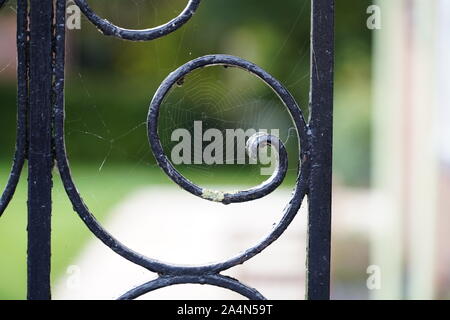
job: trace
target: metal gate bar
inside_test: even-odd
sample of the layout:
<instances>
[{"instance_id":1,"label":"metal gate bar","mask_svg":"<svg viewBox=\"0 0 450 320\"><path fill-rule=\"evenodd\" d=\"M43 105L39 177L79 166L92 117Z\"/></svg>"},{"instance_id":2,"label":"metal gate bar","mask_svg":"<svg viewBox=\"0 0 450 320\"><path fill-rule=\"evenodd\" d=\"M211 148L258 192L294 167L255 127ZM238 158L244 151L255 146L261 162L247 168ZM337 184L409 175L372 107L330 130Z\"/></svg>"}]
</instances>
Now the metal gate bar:
<instances>
[{"instance_id":1,"label":"metal gate bar","mask_svg":"<svg viewBox=\"0 0 450 320\"><path fill-rule=\"evenodd\" d=\"M334 0L312 0L311 51L311 71L310 118L309 125L311 132L311 160L310 189L308 195L309 208L308 223L307 276L307 299L329 299L330 293L330 261L331 239L331 206L332 174L332 142L333 120L333 81L334 59Z\"/></svg>"},{"instance_id":2,"label":"metal gate bar","mask_svg":"<svg viewBox=\"0 0 450 320\"><path fill-rule=\"evenodd\" d=\"M52 144L52 95L53 81L52 77L53 9L53 0L30 0L30 39L29 96L30 101L29 114L28 183L28 299L50 299L50 281L51 201L53 157Z\"/></svg>"}]
</instances>

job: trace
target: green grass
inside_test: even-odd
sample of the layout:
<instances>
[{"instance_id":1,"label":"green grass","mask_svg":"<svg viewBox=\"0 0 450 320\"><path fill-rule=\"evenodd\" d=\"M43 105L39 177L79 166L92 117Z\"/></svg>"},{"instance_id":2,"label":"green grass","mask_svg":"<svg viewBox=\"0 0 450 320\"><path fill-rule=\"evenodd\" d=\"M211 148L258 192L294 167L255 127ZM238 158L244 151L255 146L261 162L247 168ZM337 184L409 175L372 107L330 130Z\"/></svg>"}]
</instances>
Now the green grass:
<instances>
[{"instance_id":1,"label":"green grass","mask_svg":"<svg viewBox=\"0 0 450 320\"><path fill-rule=\"evenodd\" d=\"M161 184L174 185L157 166L138 166L131 164L116 165L118 164L105 165L100 172L99 167L93 164L73 164L72 169L74 180L86 204L100 222L104 222L110 209L132 192L142 187ZM27 208L26 204L27 200L26 169L13 199L0 221L0 299L24 299L26 295L26 276ZM65 273L67 268L89 239L94 237L73 210L64 190L57 171L54 171L52 231L52 283ZM254 186L266 178L258 175L256 167L248 169L233 167L223 169L213 168L207 170L191 167L181 170L186 176L202 186L222 185L238 185L244 188ZM9 165L3 162L0 166L0 184L4 184L8 176ZM294 183L292 174L287 176L286 185L292 186Z\"/></svg>"},{"instance_id":2,"label":"green grass","mask_svg":"<svg viewBox=\"0 0 450 320\"><path fill-rule=\"evenodd\" d=\"M26 171L22 177L16 193L11 203L0 220L0 254L1 258L0 269L0 299L24 299L26 295L26 222L27 209L26 204L27 198ZM74 179L85 201L91 210L99 220L103 221L109 210L130 192L150 183L160 183L167 180L158 170L131 169L126 166L110 166L99 172L97 166L75 166L73 170ZM52 241L52 283L62 274L86 242L93 237L76 214L72 211L72 206L67 198L57 173L55 172L53 196ZM7 179L7 167L3 164L0 176L2 183Z\"/></svg>"}]
</instances>

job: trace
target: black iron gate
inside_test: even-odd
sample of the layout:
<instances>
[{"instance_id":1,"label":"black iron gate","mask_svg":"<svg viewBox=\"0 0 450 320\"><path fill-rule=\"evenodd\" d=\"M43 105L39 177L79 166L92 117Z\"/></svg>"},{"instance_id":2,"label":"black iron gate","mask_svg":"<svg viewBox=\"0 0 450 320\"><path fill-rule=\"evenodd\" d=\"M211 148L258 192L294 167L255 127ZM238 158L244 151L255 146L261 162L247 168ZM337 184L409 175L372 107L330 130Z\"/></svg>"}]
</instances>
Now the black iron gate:
<instances>
[{"instance_id":1,"label":"black iron gate","mask_svg":"<svg viewBox=\"0 0 450 320\"><path fill-rule=\"evenodd\" d=\"M169 89L192 70L213 65L221 65L245 69L261 79L276 92L289 111L295 124L301 146L297 181L292 198L281 220L274 228L271 234L255 246L226 261L214 264L193 267L168 264L146 257L125 246L104 230L83 202L72 179L65 149L64 136L65 19L66 0L17 0L18 104L17 139L15 155L9 180L0 200L1 215L12 198L26 160L28 165L28 299L51 299L50 277L52 190L52 169L56 163L68 196L81 219L95 236L122 257L160 276L156 279L122 294L121 299L133 299L153 290L171 285L191 283L212 285L230 289L250 299L265 299L259 292L220 273L252 258L278 239L295 217L306 194L308 199L307 299L329 299L330 290L331 184L332 162L332 129L334 30L334 0L312 0L310 120L306 122L299 107L289 92L267 72L252 63L237 57L225 55L210 55L190 61L169 75L157 91L151 103L148 119L148 135L151 148L159 165L173 181L190 193L208 200L229 203L249 201L263 197L278 187L285 175L287 167L286 151L281 141L270 135L260 135L251 141L256 148L263 144L270 144L279 146L279 162L277 170L269 181L249 190L227 193L206 190L194 184L181 175L172 165L162 150L157 128L160 105ZM159 27L145 30L129 30L118 27L103 19L90 9L87 0L74 0L86 17L105 35L132 41L147 41L161 37L175 31L191 19L202 0L189 0L186 8L178 17ZM4 5L7 0L0 0L0 8Z\"/></svg>"}]
</instances>

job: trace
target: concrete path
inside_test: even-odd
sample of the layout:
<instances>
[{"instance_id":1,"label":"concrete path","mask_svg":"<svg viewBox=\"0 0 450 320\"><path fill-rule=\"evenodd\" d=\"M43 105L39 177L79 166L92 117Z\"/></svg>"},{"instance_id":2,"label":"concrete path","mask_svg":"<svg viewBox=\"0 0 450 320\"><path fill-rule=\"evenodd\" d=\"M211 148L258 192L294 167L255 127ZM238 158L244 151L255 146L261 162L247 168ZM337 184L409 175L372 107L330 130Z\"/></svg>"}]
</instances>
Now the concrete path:
<instances>
[{"instance_id":1,"label":"concrete path","mask_svg":"<svg viewBox=\"0 0 450 320\"><path fill-rule=\"evenodd\" d=\"M132 194L122 203L114 209L105 225L106 229L130 248L145 255L165 261L180 264L197 264L217 261L233 256L258 242L261 238L269 233L274 223L278 221L284 208L290 199L290 190L277 190L266 198L242 204L222 205L200 199L176 187L155 187L141 190ZM272 299L304 299L306 204L305 202L296 219L290 227L280 239L262 253L243 265L236 267L224 273L239 279L242 282L256 288L265 296ZM54 292L54 299L114 299L134 287L153 279L155 275L123 259L96 239L90 242L67 270L67 274L55 285ZM198 285L178 285L145 295L142 299L241 299L242 297L224 289Z\"/></svg>"}]
</instances>

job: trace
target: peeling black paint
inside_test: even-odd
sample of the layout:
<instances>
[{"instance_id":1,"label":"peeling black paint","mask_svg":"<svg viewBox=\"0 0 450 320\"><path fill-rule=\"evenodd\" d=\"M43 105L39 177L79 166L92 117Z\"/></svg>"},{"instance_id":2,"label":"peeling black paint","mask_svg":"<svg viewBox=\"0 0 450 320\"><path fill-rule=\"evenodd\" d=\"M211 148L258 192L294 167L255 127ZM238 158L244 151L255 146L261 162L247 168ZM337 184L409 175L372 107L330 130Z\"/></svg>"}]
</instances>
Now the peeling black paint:
<instances>
[{"instance_id":1,"label":"peeling black paint","mask_svg":"<svg viewBox=\"0 0 450 320\"><path fill-rule=\"evenodd\" d=\"M29 84L29 107L28 118L29 124L28 137L29 141L28 146L28 246L27 256L28 262L28 299L50 299L50 280L51 230L51 209L52 171L54 158L52 148L52 95L53 79L52 75L53 63L52 59L53 29L53 1L31 0L29 14L30 31Z\"/></svg>"}]
</instances>

